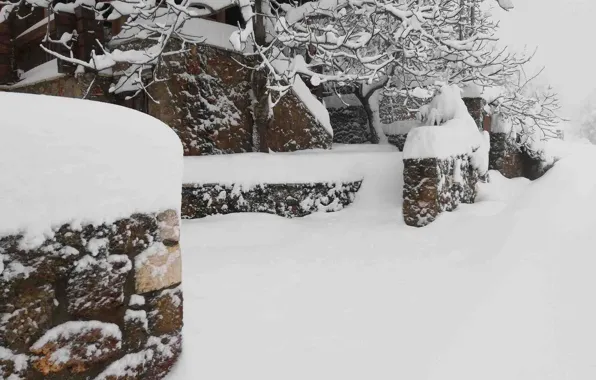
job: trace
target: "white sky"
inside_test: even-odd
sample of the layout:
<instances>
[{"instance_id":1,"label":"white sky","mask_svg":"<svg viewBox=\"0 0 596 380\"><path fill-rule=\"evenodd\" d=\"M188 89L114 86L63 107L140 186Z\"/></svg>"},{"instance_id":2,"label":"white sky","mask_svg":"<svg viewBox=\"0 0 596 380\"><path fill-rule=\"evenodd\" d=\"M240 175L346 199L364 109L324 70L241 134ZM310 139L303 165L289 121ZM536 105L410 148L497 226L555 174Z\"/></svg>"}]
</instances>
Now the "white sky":
<instances>
[{"instance_id":1,"label":"white sky","mask_svg":"<svg viewBox=\"0 0 596 380\"><path fill-rule=\"evenodd\" d=\"M570 114L586 97L596 90L596 56L592 42L596 33L596 29L593 25L596 17L596 0L514 0L515 9L509 12L494 9L494 15L500 20L502 44L517 48L523 48L526 44L529 51L538 48L533 64L528 65L534 69L546 66L543 80L551 84L560 95L565 114Z\"/></svg>"}]
</instances>

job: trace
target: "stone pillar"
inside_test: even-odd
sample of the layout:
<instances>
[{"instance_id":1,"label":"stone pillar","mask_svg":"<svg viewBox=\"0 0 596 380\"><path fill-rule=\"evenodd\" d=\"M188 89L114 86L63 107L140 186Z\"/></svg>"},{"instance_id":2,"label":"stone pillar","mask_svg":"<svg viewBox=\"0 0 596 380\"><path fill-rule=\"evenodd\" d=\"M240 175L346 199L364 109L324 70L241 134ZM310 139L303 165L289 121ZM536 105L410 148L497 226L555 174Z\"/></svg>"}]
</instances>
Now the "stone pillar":
<instances>
[{"instance_id":1,"label":"stone pillar","mask_svg":"<svg viewBox=\"0 0 596 380\"><path fill-rule=\"evenodd\" d=\"M461 203L473 203L477 194L476 186L478 179L478 173L473 169L468 155L462 155L445 159L432 158L414 159L404 159L404 165L403 212L404 220L407 225L417 227L422 227L431 223L444 211L452 211Z\"/></svg>"},{"instance_id":2,"label":"stone pillar","mask_svg":"<svg viewBox=\"0 0 596 380\"><path fill-rule=\"evenodd\" d=\"M0 23L0 84L6 84L14 82L16 79L13 67L14 60L13 55L12 30L11 26L13 17L10 17L2 23Z\"/></svg>"},{"instance_id":3,"label":"stone pillar","mask_svg":"<svg viewBox=\"0 0 596 380\"><path fill-rule=\"evenodd\" d=\"M480 131L483 131L485 126L484 121L485 113L484 108L487 102L482 98L463 98L464 103L468 109L468 111L476 123Z\"/></svg>"},{"instance_id":4,"label":"stone pillar","mask_svg":"<svg viewBox=\"0 0 596 380\"><path fill-rule=\"evenodd\" d=\"M179 217L174 209L159 213L136 214L108 225L84 225L79 228L66 224L54 230L54 236L33 249L21 248L22 235L0 236L0 274L0 378L49 379L59 380L88 378L118 380L163 378L174 364L181 350L182 307L181 274L181 256L179 244Z\"/></svg>"},{"instance_id":5,"label":"stone pillar","mask_svg":"<svg viewBox=\"0 0 596 380\"><path fill-rule=\"evenodd\" d=\"M73 33L73 31L77 29L76 20L76 16L72 14L64 12L57 12L55 15L56 38L59 39L65 33ZM58 72L60 73L73 74L76 69L76 66L69 62L58 58ZM70 52L67 47L60 45L52 46L59 53L66 56L70 56ZM78 58L78 52L76 46L72 47L74 58Z\"/></svg>"},{"instance_id":6,"label":"stone pillar","mask_svg":"<svg viewBox=\"0 0 596 380\"><path fill-rule=\"evenodd\" d=\"M489 169L498 171L507 178L524 177L524 164L521 151L516 146L507 133L491 133L490 138L489 165Z\"/></svg>"}]
</instances>

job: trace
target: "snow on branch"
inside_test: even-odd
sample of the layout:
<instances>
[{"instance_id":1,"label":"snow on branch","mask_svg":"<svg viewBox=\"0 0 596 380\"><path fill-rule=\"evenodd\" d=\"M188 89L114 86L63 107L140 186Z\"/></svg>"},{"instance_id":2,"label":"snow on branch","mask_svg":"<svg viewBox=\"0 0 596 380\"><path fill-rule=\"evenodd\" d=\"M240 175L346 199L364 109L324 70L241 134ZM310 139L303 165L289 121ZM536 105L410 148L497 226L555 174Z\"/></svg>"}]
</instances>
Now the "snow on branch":
<instances>
[{"instance_id":1,"label":"snow on branch","mask_svg":"<svg viewBox=\"0 0 596 380\"><path fill-rule=\"evenodd\" d=\"M357 88L365 107L370 106L369 119L371 126L378 122L374 92L384 89L410 90L416 87L426 87L438 81L459 84L472 81L484 85L492 85L515 73L531 56L525 54L515 55L497 47L496 24L482 6L487 0L421 0L415 1L393 0L317 0L302 5L292 4L278 4L273 0L238 0L247 25L231 36L231 43L239 50L247 44L254 44L254 52L260 59L257 69L266 71L268 75L268 89L279 97L287 91L291 78L297 75L308 77L313 86L345 87L350 86ZM275 69L273 64L280 52L292 62L285 73ZM509 2L501 1L499 5L510 10Z\"/></svg>"}]
</instances>

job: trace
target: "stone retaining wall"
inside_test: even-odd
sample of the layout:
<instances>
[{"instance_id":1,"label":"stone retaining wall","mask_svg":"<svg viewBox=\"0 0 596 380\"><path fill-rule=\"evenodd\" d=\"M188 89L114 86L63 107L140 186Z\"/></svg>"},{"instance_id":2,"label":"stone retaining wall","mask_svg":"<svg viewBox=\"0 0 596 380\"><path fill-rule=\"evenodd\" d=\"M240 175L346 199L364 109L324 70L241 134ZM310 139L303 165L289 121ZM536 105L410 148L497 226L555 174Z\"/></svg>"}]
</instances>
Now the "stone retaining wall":
<instances>
[{"instance_id":1,"label":"stone retaining wall","mask_svg":"<svg viewBox=\"0 0 596 380\"><path fill-rule=\"evenodd\" d=\"M452 211L461 203L473 203L477 193L476 185L478 181L478 175L472 166L468 154L446 159L429 158L421 159L404 159L403 217L407 225L418 227L426 226L432 222L444 211Z\"/></svg>"},{"instance_id":2,"label":"stone retaining wall","mask_svg":"<svg viewBox=\"0 0 596 380\"><path fill-rule=\"evenodd\" d=\"M533 180L540 178L543 175L551 168L553 164L547 162L537 153L532 154L518 147L508 134L504 133L491 133L490 137L491 145L489 155L489 169L498 171L507 178L511 178L524 177Z\"/></svg>"},{"instance_id":3,"label":"stone retaining wall","mask_svg":"<svg viewBox=\"0 0 596 380\"><path fill-rule=\"evenodd\" d=\"M281 184L263 184L255 186L246 187L239 185L201 184L187 184L182 187L182 218L187 219L195 219L217 214L224 214L246 212L257 212L273 214L289 218L305 216L314 212L330 212L339 211L353 202L362 182L362 181L342 183Z\"/></svg>"},{"instance_id":4,"label":"stone retaining wall","mask_svg":"<svg viewBox=\"0 0 596 380\"><path fill-rule=\"evenodd\" d=\"M64 225L54 231L54 235L35 248L21 234L0 237L0 379L92 379L101 380L160 379L170 370L181 350L182 307L181 274L181 256L179 244L179 219L176 211L170 210L157 214L137 214L108 225Z\"/></svg>"}]
</instances>

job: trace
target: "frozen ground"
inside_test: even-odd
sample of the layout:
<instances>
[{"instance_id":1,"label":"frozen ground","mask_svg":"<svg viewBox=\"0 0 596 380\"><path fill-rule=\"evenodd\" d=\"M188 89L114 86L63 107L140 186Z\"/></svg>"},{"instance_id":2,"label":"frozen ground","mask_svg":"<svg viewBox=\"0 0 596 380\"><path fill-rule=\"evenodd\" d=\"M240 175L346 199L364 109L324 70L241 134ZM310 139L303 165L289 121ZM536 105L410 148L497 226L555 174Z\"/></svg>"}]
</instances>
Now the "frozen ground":
<instances>
[{"instance_id":1,"label":"frozen ground","mask_svg":"<svg viewBox=\"0 0 596 380\"><path fill-rule=\"evenodd\" d=\"M565 158L541 179L532 183L523 179L507 180L492 172L492 183L482 186L477 204L463 206L424 229L405 227L401 215L401 154L394 151L350 153L340 149L333 157L364 175L364 184L354 205L339 213L314 215L301 219L288 220L272 215L238 214L183 223L184 282L185 302L184 354L169 380L210 379L304 380L308 379L499 380L596 379L596 307L594 303L596 248L596 148L583 145L567 146L560 142L556 147ZM286 167L286 171L305 169Z\"/></svg>"}]
</instances>

